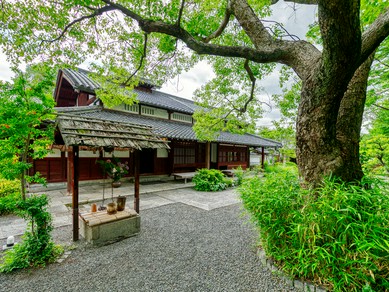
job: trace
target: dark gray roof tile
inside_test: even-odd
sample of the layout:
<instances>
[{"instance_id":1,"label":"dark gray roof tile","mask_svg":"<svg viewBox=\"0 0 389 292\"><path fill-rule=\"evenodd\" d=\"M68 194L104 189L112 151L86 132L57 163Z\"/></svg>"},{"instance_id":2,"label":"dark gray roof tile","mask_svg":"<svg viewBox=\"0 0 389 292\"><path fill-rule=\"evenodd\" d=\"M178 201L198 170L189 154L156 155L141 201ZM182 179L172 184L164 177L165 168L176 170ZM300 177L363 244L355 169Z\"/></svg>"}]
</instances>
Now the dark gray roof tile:
<instances>
[{"instance_id":1,"label":"dark gray roof tile","mask_svg":"<svg viewBox=\"0 0 389 292\"><path fill-rule=\"evenodd\" d=\"M81 90L90 93L95 93L95 90L99 88L100 86L98 83L89 78L88 77L86 73L87 71L81 69L77 70L69 69L63 69L62 71L66 78L70 83L73 87L75 89Z\"/></svg>"},{"instance_id":2,"label":"dark gray roof tile","mask_svg":"<svg viewBox=\"0 0 389 292\"><path fill-rule=\"evenodd\" d=\"M105 109L98 107L84 107L84 110L79 109L82 107L74 107L74 114L84 117L94 118L117 122L131 123L134 124L151 126L156 134L170 139L189 140L196 141L197 139L191 124L184 123L139 115L113 110ZM227 132L220 132L219 136L215 139L216 142L241 145L246 145L256 147L281 147L280 143L254 135L248 134L240 135ZM60 112L64 109L63 108L56 109ZM69 113L69 108L65 111Z\"/></svg>"}]
</instances>

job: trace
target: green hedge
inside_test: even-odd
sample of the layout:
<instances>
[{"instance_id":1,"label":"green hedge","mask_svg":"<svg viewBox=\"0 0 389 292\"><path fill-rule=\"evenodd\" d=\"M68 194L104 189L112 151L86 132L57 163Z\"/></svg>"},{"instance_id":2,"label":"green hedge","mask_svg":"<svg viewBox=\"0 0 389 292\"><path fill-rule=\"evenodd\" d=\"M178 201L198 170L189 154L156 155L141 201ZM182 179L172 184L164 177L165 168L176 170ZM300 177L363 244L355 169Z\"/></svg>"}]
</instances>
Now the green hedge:
<instances>
[{"instance_id":1,"label":"green hedge","mask_svg":"<svg viewBox=\"0 0 389 292\"><path fill-rule=\"evenodd\" d=\"M16 180L12 181L0 178L0 215L10 214L11 213L15 213L16 209L16 203L21 199L20 190L20 182Z\"/></svg>"},{"instance_id":2,"label":"green hedge","mask_svg":"<svg viewBox=\"0 0 389 292\"><path fill-rule=\"evenodd\" d=\"M245 208L251 212L254 222L260 227L261 243L268 256L274 259L282 269L294 277L308 279L318 284L323 284L336 291L360 291L364 288L376 291L387 291L389 286L389 187L382 182L365 179L362 184L372 186L366 189L353 185L348 185L332 179L325 180L323 187L315 192L301 189L296 173L280 171L271 173L267 173L265 179L255 178L245 181L240 190Z\"/></svg>"},{"instance_id":3,"label":"green hedge","mask_svg":"<svg viewBox=\"0 0 389 292\"><path fill-rule=\"evenodd\" d=\"M193 181L195 185L194 188L199 191L218 191L225 190L227 187L232 186L233 182L232 179L226 178L224 174L220 170L212 169L201 169L196 171L196 173L192 181Z\"/></svg>"}]
</instances>

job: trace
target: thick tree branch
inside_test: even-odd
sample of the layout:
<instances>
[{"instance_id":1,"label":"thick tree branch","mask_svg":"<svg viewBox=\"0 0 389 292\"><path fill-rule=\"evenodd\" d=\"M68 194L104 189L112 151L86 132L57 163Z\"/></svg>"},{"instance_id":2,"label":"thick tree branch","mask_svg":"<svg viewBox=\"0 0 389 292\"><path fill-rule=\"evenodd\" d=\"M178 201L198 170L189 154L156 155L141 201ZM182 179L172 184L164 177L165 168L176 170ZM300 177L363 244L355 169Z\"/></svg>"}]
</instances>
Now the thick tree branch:
<instances>
[{"instance_id":1,"label":"thick tree branch","mask_svg":"<svg viewBox=\"0 0 389 292\"><path fill-rule=\"evenodd\" d=\"M263 63L278 62L292 67L302 79L311 73L311 66L319 57L320 53L314 46L304 41L292 41L274 40L247 3L246 0L231 0L229 3L230 13L235 15L243 28L253 41L256 49L248 47L238 46L227 46L205 43L196 39L184 29L174 24L170 24L160 21L147 19L120 4L115 3L109 0L101 0L105 3L121 12L125 15L137 21L140 27L144 32L149 33L155 32L173 36L182 41L192 50L199 54L213 55L227 57L234 57L247 59L254 62Z\"/></svg>"},{"instance_id":2,"label":"thick tree branch","mask_svg":"<svg viewBox=\"0 0 389 292\"><path fill-rule=\"evenodd\" d=\"M137 21L138 22L142 20L144 19L139 15L132 11L124 7L123 5L115 3L111 1L107 0L102 0L102 1L115 9L120 11L129 17Z\"/></svg>"},{"instance_id":3,"label":"thick tree branch","mask_svg":"<svg viewBox=\"0 0 389 292\"><path fill-rule=\"evenodd\" d=\"M52 43L57 41L64 37L65 33L74 25L84 20L93 18L109 11L111 11L115 10L115 8L110 6L104 6L104 7L93 10L95 11L89 15L83 16L79 18L74 20L67 25L65 27L57 38L50 40L42 40L42 42L45 42Z\"/></svg>"},{"instance_id":4,"label":"thick tree branch","mask_svg":"<svg viewBox=\"0 0 389 292\"><path fill-rule=\"evenodd\" d=\"M226 27L230 19L231 14L228 8L227 7L224 18L222 22L217 30L207 37L202 40L204 41L202 42L207 43L213 39L219 37L222 33Z\"/></svg>"},{"instance_id":5,"label":"thick tree branch","mask_svg":"<svg viewBox=\"0 0 389 292\"><path fill-rule=\"evenodd\" d=\"M320 56L319 50L307 42L301 41L275 40L248 4L246 0L231 0L230 4L231 12L236 18L257 49L261 51L267 50L268 51L273 51L282 50L283 54L276 62L288 65L293 68L300 78L304 79L311 73L312 65Z\"/></svg>"},{"instance_id":6,"label":"thick tree branch","mask_svg":"<svg viewBox=\"0 0 389 292\"><path fill-rule=\"evenodd\" d=\"M378 17L368 28L362 35L362 41L361 58L360 63L363 63L367 58L380 44L385 38L389 36L389 9L388 9Z\"/></svg>"},{"instance_id":7,"label":"thick tree branch","mask_svg":"<svg viewBox=\"0 0 389 292\"><path fill-rule=\"evenodd\" d=\"M251 40L257 48L260 44L269 44L273 43L273 38L269 32L267 31L265 27L249 5L246 0L230 0L230 6L231 12L236 18Z\"/></svg>"},{"instance_id":8,"label":"thick tree branch","mask_svg":"<svg viewBox=\"0 0 389 292\"><path fill-rule=\"evenodd\" d=\"M203 43L203 42L197 40L184 29L175 25L166 23L161 21L157 21L146 19L127 8L122 5L114 3L108 0L101 0L103 1L121 12L125 15L137 21L142 30L147 33L157 32L172 36L177 38L184 42L189 48L199 54L204 54L228 57L235 57L247 59L258 63L281 62L294 58L290 57L291 50L290 46L275 45L271 47L269 46L262 48L255 49L241 46L226 46Z\"/></svg>"}]
</instances>

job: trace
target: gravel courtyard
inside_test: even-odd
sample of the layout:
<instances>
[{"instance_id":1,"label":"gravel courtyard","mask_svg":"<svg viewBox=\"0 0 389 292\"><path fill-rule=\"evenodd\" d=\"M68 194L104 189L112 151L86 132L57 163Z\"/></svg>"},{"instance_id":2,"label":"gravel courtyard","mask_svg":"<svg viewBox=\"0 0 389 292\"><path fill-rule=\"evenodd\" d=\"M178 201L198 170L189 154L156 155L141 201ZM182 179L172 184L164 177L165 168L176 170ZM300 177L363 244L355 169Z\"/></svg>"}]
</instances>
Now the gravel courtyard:
<instances>
[{"instance_id":1,"label":"gravel courtyard","mask_svg":"<svg viewBox=\"0 0 389 292\"><path fill-rule=\"evenodd\" d=\"M229 206L208 211L184 204L176 203L141 211L141 233L137 236L109 245L97 248L85 245L83 240L76 244L76 248L64 262L52 264L45 268L0 275L0 291L152 291L296 291L261 265L256 255L256 232L239 204ZM69 245L72 234L71 226L56 228L54 234L55 241Z\"/></svg>"}]
</instances>

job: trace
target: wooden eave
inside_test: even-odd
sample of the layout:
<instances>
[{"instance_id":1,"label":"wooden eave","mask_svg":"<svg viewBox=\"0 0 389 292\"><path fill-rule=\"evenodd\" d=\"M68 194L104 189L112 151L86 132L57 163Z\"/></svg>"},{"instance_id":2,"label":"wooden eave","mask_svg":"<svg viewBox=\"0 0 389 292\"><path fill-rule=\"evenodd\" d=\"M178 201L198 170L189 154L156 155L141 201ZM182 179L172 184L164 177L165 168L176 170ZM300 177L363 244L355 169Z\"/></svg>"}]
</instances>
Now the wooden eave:
<instances>
[{"instance_id":1,"label":"wooden eave","mask_svg":"<svg viewBox=\"0 0 389 292\"><path fill-rule=\"evenodd\" d=\"M62 113L57 116L57 121L58 128L66 146L76 146L103 147L108 147L135 150L140 150L144 148L163 149L170 149L166 141L163 140L153 132L151 127L127 123L108 121L100 119L83 117L69 114Z\"/></svg>"}]
</instances>

